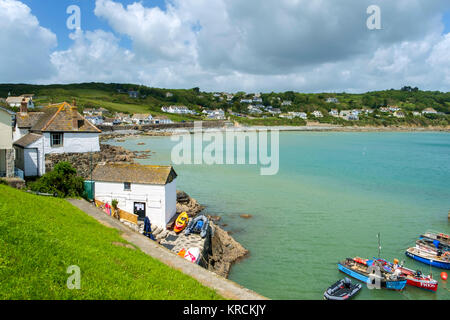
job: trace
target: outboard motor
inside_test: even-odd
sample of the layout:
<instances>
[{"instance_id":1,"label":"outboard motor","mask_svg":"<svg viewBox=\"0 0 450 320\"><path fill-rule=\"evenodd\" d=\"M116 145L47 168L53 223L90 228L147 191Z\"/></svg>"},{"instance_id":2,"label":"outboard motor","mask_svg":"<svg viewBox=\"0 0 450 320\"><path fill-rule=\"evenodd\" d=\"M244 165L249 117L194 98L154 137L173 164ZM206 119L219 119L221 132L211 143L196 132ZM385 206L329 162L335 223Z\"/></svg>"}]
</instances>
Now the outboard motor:
<instances>
[{"instance_id":1,"label":"outboard motor","mask_svg":"<svg viewBox=\"0 0 450 320\"><path fill-rule=\"evenodd\" d=\"M347 278L345 278L344 281L344 285L346 288L350 288L351 284L351 280Z\"/></svg>"}]
</instances>

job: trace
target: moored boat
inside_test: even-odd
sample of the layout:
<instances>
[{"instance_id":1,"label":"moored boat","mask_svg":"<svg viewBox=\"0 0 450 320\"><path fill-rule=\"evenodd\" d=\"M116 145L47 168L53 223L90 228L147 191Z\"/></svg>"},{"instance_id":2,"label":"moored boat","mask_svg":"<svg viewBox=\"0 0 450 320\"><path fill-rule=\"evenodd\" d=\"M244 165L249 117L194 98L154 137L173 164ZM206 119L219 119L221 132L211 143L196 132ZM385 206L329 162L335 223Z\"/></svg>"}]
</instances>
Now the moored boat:
<instances>
[{"instance_id":1,"label":"moored boat","mask_svg":"<svg viewBox=\"0 0 450 320\"><path fill-rule=\"evenodd\" d=\"M336 300L340 301L344 300L348 300L354 297L362 288L362 284L352 284L350 279L346 278L338 281L327 289L324 293L324 299L329 300Z\"/></svg>"},{"instance_id":2,"label":"moored boat","mask_svg":"<svg viewBox=\"0 0 450 320\"><path fill-rule=\"evenodd\" d=\"M350 276L369 285L375 286L378 283L381 288L396 290L403 290L406 284L406 278L401 276L397 277L397 276L388 272L382 268L379 269L379 273L372 273L373 269L366 263L363 261L369 261L359 258L348 258L338 263L338 267L340 271L345 273Z\"/></svg>"},{"instance_id":3,"label":"moored boat","mask_svg":"<svg viewBox=\"0 0 450 320\"><path fill-rule=\"evenodd\" d=\"M423 275L421 271L415 270L410 269L403 266L399 266L395 267L394 263L387 261L383 259L377 259L377 261L381 262L386 271L392 272L396 271L393 269L397 269L401 272L400 275L405 277L408 285L436 292L438 288L438 281L434 279L429 275Z\"/></svg>"},{"instance_id":4,"label":"moored boat","mask_svg":"<svg viewBox=\"0 0 450 320\"><path fill-rule=\"evenodd\" d=\"M419 237L422 238L428 238L426 239L436 240L446 245L450 246L450 235L445 234L443 233L431 231L428 231Z\"/></svg>"},{"instance_id":5,"label":"moored boat","mask_svg":"<svg viewBox=\"0 0 450 320\"><path fill-rule=\"evenodd\" d=\"M437 255L421 249L417 247L411 247L406 250L405 254L409 257L415 260L434 267L444 269L450 269L450 253L446 252L442 255Z\"/></svg>"}]
</instances>

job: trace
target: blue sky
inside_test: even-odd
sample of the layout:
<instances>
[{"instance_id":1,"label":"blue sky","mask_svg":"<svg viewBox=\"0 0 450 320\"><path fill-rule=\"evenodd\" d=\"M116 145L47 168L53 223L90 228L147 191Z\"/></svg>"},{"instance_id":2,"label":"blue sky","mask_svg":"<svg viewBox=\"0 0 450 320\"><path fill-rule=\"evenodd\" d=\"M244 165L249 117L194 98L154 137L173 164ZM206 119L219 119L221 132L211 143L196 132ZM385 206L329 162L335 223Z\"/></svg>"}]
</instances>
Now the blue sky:
<instances>
[{"instance_id":1,"label":"blue sky","mask_svg":"<svg viewBox=\"0 0 450 320\"><path fill-rule=\"evenodd\" d=\"M70 5L76 5L80 7L81 11L81 26L82 30L92 30L99 29L111 31L111 29L105 21L95 16L94 12L95 6L95 0L22 0L22 2L29 6L32 10L32 14L36 16L42 26L50 29L57 35L58 41L58 49L65 50L71 45L72 41L69 37L70 30L66 29L66 22L69 15L65 12ZM119 0L124 6L136 2L142 2L145 6L158 7L165 11L166 6L164 0L143 0L139 1L133 0ZM131 44L126 37L120 37L122 41L121 44L130 49Z\"/></svg>"},{"instance_id":2,"label":"blue sky","mask_svg":"<svg viewBox=\"0 0 450 320\"><path fill-rule=\"evenodd\" d=\"M304 0L167 0L175 6L167 12L166 0L16 0L0 0L0 82L46 83L101 82L127 82L167 88L199 88L210 91L251 91L360 92L401 87L407 85L433 90L450 91L450 0L403 1L381 0L323 0L319 2ZM73 31L67 29L66 24L69 15L65 12L70 5L78 5L81 10L81 31L74 40L68 37ZM382 29L373 31L366 26L367 10L375 1L381 7Z\"/></svg>"}]
</instances>

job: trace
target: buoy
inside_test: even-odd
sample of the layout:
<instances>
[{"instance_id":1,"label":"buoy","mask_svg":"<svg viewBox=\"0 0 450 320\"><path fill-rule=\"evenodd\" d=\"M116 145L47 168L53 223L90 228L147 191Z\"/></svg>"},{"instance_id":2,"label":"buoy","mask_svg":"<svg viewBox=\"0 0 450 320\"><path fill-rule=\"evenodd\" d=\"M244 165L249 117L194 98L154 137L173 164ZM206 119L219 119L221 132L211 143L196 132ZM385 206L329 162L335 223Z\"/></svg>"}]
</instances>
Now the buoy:
<instances>
[{"instance_id":1,"label":"buoy","mask_svg":"<svg viewBox=\"0 0 450 320\"><path fill-rule=\"evenodd\" d=\"M446 272L442 272L441 275L442 280L445 280L443 281L447 280L448 276Z\"/></svg>"}]
</instances>

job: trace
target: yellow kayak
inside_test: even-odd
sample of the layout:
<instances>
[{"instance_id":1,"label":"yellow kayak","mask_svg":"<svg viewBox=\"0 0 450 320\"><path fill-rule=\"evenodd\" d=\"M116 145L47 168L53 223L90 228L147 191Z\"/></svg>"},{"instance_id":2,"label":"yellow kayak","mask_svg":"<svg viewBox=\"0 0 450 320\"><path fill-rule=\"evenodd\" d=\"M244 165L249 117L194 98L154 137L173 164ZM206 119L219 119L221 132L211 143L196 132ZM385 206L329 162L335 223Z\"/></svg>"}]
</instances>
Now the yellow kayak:
<instances>
[{"instance_id":1,"label":"yellow kayak","mask_svg":"<svg viewBox=\"0 0 450 320\"><path fill-rule=\"evenodd\" d=\"M177 233L181 232L187 225L189 220L188 214L185 212L184 212L180 214L176 220L174 228L174 231Z\"/></svg>"}]
</instances>

